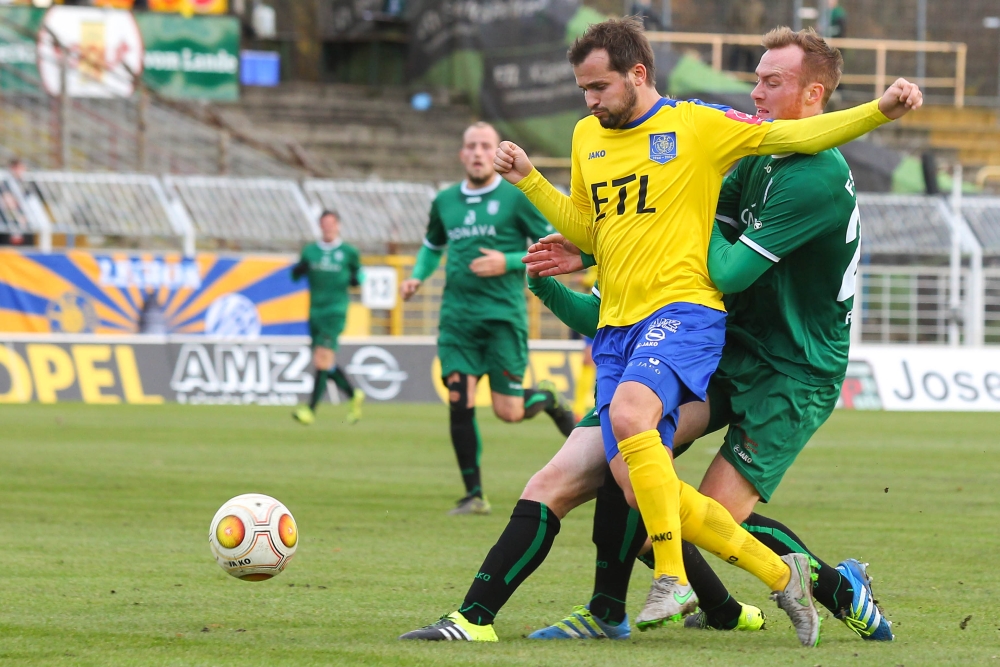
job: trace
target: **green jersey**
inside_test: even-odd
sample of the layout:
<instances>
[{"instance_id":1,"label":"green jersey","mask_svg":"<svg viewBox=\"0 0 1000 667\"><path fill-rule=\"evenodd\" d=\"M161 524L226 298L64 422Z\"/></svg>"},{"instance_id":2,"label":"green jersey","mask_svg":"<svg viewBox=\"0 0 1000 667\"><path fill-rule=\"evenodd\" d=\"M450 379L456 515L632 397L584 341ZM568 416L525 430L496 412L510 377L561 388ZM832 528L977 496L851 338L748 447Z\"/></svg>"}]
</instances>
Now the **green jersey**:
<instances>
[{"instance_id":1,"label":"green jersey","mask_svg":"<svg viewBox=\"0 0 1000 667\"><path fill-rule=\"evenodd\" d=\"M498 177L494 183L479 189L470 189L465 182L448 188L439 193L432 204L425 245L432 250L439 251L448 246L445 284L441 308L441 320L451 322L494 320L504 320L526 329L527 323L524 290L524 268L520 261L526 249L528 239L534 241L555 231L519 189ZM473 260L482 256L481 249L492 249L508 254L507 272L499 276L482 278L475 275L469 267Z\"/></svg>"},{"instance_id":2,"label":"green jersey","mask_svg":"<svg viewBox=\"0 0 1000 667\"><path fill-rule=\"evenodd\" d=\"M852 173L840 152L834 148L816 155L758 156L744 158L724 182L715 218L730 239L735 238L775 264L744 291L726 297L727 334L781 373L818 387L842 381L846 373L857 268L860 257L860 219Z\"/></svg>"},{"instance_id":3,"label":"green jersey","mask_svg":"<svg viewBox=\"0 0 1000 667\"><path fill-rule=\"evenodd\" d=\"M321 241L309 244L302 251L299 265L308 279L310 299L309 319L314 320L330 317L346 317L349 304L348 287L359 284L360 256L357 249L339 240L327 245Z\"/></svg>"}]
</instances>

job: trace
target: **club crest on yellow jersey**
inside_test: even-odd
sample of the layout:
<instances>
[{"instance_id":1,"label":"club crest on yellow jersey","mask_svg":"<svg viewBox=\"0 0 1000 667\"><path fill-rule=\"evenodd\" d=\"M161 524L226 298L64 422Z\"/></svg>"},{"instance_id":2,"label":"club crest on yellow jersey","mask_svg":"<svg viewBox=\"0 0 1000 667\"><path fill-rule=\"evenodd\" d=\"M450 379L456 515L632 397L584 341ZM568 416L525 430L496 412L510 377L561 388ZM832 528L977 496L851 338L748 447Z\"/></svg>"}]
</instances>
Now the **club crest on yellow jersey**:
<instances>
[{"instance_id":1,"label":"club crest on yellow jersey","mask_svg":"<svg viewBox=\"0 0 1000 667\"><path fill-rule=\"evenodd\" d=\"M666 132L664 133L653 133L649 135L649 159L659 164L665 164L677 157L677 144L675 132Z\"/></svg>"}]
</instances>

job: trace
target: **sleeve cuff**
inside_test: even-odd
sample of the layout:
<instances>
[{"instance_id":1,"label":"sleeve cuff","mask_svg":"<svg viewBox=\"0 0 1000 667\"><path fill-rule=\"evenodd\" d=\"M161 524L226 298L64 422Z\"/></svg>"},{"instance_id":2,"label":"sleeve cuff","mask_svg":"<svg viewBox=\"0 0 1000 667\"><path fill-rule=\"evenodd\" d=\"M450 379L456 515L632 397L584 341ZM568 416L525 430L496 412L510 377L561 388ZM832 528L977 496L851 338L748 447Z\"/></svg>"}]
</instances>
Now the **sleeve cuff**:
<instances>
[{"instance_id":1,"label":"sleeve cuff","mask_svg":"<svg viewBox=\"0 0 1000 667\"><path fill-rule=\"evenodd\" d=\"M751 239L750 239L744 234L737 240L743 243L756 252L771 261L776 263L780 261L781 258L767 250Z\"/></svg>"}]
</instances>

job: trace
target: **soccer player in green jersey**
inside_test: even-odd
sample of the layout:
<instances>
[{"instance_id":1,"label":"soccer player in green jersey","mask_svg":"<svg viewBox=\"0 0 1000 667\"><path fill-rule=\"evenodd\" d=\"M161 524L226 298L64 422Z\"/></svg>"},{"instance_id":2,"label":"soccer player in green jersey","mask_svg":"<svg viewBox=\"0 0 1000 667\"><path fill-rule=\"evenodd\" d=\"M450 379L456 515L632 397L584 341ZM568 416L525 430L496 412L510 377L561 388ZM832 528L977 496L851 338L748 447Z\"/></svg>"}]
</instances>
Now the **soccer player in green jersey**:
<instances>
[{"instance_id":1,"label":"soccer player in green jersey","mask_svg":"<svg viewBox=\"0 0 1000 667\"><path fill-rule=\"evenodd\" d=\"M506 422L518 422L546 410L564 434L571 432L575 420L550 381L539 384L537 389L525 389L522 384L528 358L526 305L524 291L524 267L521 261L529 238L532 242L554 230L521 192L494 172L492 161L500 139L494 127L480 121L465 130L460 158L466 172L464 181L440 192L433 202L426 235L411 278L402 283L401 292L404 299L410 299L437 267L447 245L446 282L441 304L438 345L442 379L449 392L450 432L466 491L451 514L487 514L491 510L482 488L480 465L481 441L475 419L475 397L479 378L488 374L495 415Z\"/></svg>"},{"instance_id":2,"label":"soccer player in green jersey","mask_svg":"<svg viewBox=\"0 0 1000 667\"><path fill-rule=\"evenodd\" d=\"M300 406L292 415L302 424L312 424L315 419L315 411L326 390L327 380L332 379L338 388L350 401L347 422L353 424L361 419L361 408L366 395L361 389L353 387L343 370L335 364L339 337L345 327L349 301L349 288L359 286L364 278L357 249L343 242L339 235L340 218L336 212L324 211L320 218L321 241L308 244L302 251L300 260L292 269L293 280L307 277L310 297L309 327L313 350L313 362L316 369L313 392L308 406Z\"/></svg>"}]
</instances>

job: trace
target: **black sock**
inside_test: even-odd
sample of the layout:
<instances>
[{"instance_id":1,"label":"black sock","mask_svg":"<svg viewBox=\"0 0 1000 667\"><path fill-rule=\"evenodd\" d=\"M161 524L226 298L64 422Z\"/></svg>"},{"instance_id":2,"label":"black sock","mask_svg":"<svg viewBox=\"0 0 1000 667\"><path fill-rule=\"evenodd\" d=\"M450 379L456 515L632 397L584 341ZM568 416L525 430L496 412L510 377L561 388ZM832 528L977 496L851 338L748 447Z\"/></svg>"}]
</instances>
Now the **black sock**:
<instances>
[{"instance_id":1,"label":"black sock","mask_svg":"<svg viewBox=\"0 0 1000 667\"><path fill-rule=\"evenodd\" d=\"M838 618L843 615L842 611L850 608L854 593L849 581L835 568L825 563L808 549L802 540L782 523L752 512L742 525L751 534L777 554L781 556L791 553L807 553L819 563L818 579L814 585L814 598Z\"/></svg>"},{"instance_id":2,"label":"black sock","mask_svg":"<svg viewBox=\"0 0 1000 667\"><path fill-rule=\"evenodd\" d=\"M690 583L698 597L700 609L705 613L707 625L712 628L726 630L736 628L742 608L738 601L732 597L715 572L695 545L685 541L683 545L684 566Z\"/></svg>"},{"instance_id":3,"label":"black sock","mask_svg":"<svg viewBox=\"0 0 1000 667\"><path fill-rule=\"evenodd\" d=\"M341 392L348 398L353 397L354 389L353 385L339 366L335 366L330 372L330 377Z\"/></svg>"},{"instance_id":4,"label":"black sock","mask_svg":"<svg viewBox=\"0 0 1000 667\"><path fill-rule=\"evenodd\" d=\"M555 398L550 391L533 389L524 389L524 418L529 419L535 416L541 412L550 410L555 404Z\"/></svg>"},{"instance_id":5,"label":"black sock","mask_svg":"<svg viewBox=\"0 0 1000 667\"><path fill-rule=\"evenodd\" d=\"M543 503L521 499L516 504L506 528L488 554L474 580L459 611L469 621L478 625L493 624L496 615L518 587L544 561L560 528L560 521Z\"/></svg>"},{"instance_id":6,"label":"black sock","mask_svg":"<svg viewBox=\"0 0 1000 667\"><path fill-rule=\"evenodd\" d=\"M314 412L318 404L322 399L326 391L327 380L329 371L317 369L315 375L314 386L309 406Z\"/></svg>"},{"instance_id":7,"label":"black sock","mask_svg":"<svg viewBox=\"0 0 1000 667\"><path fill-rule=\"evenodd\" d=\"M593 541L597 549L594 593L589 604L591 614L612 625L618 625L624 620L626 613L626 600L630 577L636 556L643 545L647 534L639 513L627 504L624 494L608 469L603 486L598 490L593 523Z\"/></svg>"},{"instance_id":8,"label":"black sock","mask_svg":"<svg viewBox=\"0 0 1000 667\"><path fill-rule=\"evenodd\" d=\"M467 407L464 400L450 406L450 433L453 446L466 490L466 495L482 497L482 492L480 472L480 462L481 444L475 417L475 407Z\"/></svg>"}]
</instances>

